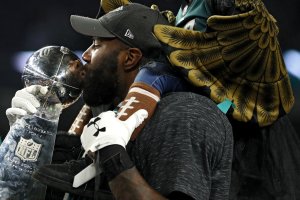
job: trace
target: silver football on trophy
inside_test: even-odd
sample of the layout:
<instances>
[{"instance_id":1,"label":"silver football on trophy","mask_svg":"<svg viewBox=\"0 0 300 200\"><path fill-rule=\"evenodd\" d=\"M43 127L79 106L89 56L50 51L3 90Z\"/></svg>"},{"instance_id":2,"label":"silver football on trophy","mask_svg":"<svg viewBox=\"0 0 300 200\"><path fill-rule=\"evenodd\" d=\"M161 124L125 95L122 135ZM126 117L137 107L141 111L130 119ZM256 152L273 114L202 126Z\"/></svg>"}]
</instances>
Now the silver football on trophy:
<instances>
[{"instance_id":1,"label":"silver football on trophy","mask_svg":"<svg viewBox=\"0 0 300 200\"><path fill-rule=\"evenodd\" d=\"M24 86L39 85L48 86L48 93L46 101L51 104L52 103L62 103L64 109L76 101L80 96L82 92L82 79L80 78L80 74L82 70L83 65L79 58L76 54L66 47L60 46L46 46L34 52L28 59L22 75L22 79Z\"/></svg>"}]
</instances>

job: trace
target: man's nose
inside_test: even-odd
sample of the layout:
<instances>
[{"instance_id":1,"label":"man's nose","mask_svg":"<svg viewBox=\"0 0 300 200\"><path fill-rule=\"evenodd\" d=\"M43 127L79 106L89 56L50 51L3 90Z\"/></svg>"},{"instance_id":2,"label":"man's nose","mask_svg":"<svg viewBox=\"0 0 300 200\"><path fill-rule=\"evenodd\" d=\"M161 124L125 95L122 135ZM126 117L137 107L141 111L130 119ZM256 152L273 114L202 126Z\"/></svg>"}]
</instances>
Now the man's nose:
<instances>
[{"instance_id":1,"label":"man's nose","mask_svg":"<svg viewBox=\"0 0 300 200\"><path fill-rule=\"evenodd\" d=\"M82 55L82 59L86 62L89 63L91 58L89 51L89 47Z\"/></svg>"}]
</instances>

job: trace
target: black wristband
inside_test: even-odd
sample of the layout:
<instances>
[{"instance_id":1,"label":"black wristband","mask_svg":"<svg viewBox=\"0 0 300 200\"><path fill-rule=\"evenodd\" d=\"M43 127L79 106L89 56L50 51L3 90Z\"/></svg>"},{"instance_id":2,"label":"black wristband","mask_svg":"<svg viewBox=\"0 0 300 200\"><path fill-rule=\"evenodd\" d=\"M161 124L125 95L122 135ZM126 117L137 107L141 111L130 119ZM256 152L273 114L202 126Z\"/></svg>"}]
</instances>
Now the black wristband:
<instances>
[{"instance_id":1,"label":"black wristband","mask_svg":"<svg viewBox=\"0 0 300 200\"><path fill-rule=\"evenodd\" d=\"M100 151L96 153L99 153L99 158L100 166L102 169L108 181L110 181L113 179L122 172L133 167L134 165L124 147L123 147L119 145L111 145L99 150Z\"/></svg>"}]
</instances>

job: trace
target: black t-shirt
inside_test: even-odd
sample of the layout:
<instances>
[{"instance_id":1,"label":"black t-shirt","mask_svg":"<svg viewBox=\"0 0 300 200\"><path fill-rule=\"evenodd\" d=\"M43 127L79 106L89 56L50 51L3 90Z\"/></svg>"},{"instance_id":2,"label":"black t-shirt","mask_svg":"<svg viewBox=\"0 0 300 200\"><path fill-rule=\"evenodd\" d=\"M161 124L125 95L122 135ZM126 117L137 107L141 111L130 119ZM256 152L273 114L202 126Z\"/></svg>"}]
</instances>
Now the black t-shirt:
<instances>
[{"instance_id":1,"label":"black t-shirt","mask_svg":"<svg viewBox=\"0 0 300 200\"><path fill-rule=\"evenodd\" d=\"M130 144L128 150L132 160L141 174L152 187L163 195L167 196L174 192L181 192L195 199L203 200L206 199L228 199L230 186L231 168L233 145L233 138L231 126L227 118L210 99L193 93L181 92L177 92L168 95L161 99L155 112L150 121L145 127L136 140Z\"/></svg>"}]
</instances>

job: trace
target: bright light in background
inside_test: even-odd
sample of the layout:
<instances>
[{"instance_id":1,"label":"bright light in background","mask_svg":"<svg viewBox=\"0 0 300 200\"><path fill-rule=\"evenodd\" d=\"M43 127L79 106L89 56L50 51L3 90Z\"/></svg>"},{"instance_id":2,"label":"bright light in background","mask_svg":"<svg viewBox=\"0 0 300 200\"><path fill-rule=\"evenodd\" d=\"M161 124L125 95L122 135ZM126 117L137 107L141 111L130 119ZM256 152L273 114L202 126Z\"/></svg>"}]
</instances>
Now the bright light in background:
<instances>
[{"instance_id":1,"label":"bright light in background","mask_svg":"<svg viewBox=\"0 0 300 200\"><path fill-rule=\"evenodd\" d=\"M21 73L23 73L23 69L25 66L26 62L30 56L35 52L33 51L23 51L16 53L13 57L13 61L12 59L14 69L18 72ZM80 59L83 53L83 51L74 51L75 55L76 54Z\"/></svg>"},{"instance_id":2,"label":"bright light in background","mask_svg":"<svg viewBox=\"0 0 300 200\"><path fill-rule=\"evenodd\" d=\"M299 79L300 79L300 51L294 50L286 50L283 55L287 69L288 73L292 75ZM23 52L16 53L13 59L13 65L15 70L21 73L23 72L23 69L27 60L31 55L34 52L32 51L21 51ZM75 53L80 59L83 52L81 51L75 51Z\"/></svg>"},{"instance_id":3,"label":"bright light in background","mask_svg":"<svg viewBox=\"0 0 300 200\"><path fill-rule=\"evenodd\" d=\"M283 55L284 57L285 62L288 72L297 78L300 79L300 51L294 50L287 50L289 51L285 51Z\"/></svg>"},{"instance_id":4,"label":"bright light in background","mask_svg":"<svg viewBox=\"0 0 300 200\"><path fill-rule=\"evenodd\" d=\"M13 57L13 66L16 71L22 73L23 71L23 69L25 65L28 58L32 55L33 51L24 51L16 53Z\"/></svg>"}]
</instances>

